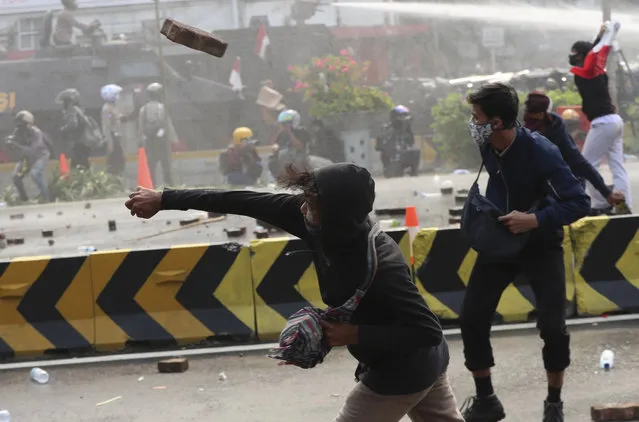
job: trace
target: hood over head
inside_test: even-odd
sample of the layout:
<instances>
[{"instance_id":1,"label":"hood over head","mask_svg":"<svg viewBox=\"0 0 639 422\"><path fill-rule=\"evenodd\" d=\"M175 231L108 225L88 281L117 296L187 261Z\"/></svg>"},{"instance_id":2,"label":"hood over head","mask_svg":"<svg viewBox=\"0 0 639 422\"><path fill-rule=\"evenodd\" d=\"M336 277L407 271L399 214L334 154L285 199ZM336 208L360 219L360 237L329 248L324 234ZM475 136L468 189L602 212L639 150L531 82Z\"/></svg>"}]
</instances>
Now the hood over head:
<instances>
[{"instance_id":1,"label":"hood over head","mask_svg":"<svg viewBox=\"0 0 639 422\"><path fill-rule=\"evenodd\" d=\"M571 50L575 50L577 53L585 56L593 48L593 44L587 41L578 41L573 44Z\"/></svg>"},{"instance_id":2,"label":"hood over head","mask_svg":"<svg viewBox=\"0 0 639 422\"><path fill-rule=\"evenodd\" d=\"M346 242L353 239L363 232L367 232L371 226L368 216L372 210L375 197L375 182L367 169L350 163L338 163L314 170L315 179L319 194L320 219L322 230L322 238L328 242L333 243Z\"/></svg>"}]
</instances>

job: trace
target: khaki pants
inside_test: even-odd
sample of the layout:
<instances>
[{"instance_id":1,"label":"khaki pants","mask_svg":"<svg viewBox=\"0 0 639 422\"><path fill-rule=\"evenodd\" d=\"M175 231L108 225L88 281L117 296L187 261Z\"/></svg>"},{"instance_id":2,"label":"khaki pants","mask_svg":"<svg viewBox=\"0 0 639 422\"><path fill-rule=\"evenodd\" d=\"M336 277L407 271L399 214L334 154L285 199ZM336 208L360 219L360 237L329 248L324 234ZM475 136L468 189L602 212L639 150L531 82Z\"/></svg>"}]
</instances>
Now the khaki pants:
<instances>
[{"instance_id":1,"label":"khaki pants","mask_svg":"<svg viewBox=\"0 0 639 422\"><path fill-rule=\"evenodd\" d=\"M399 422L407 413L412 422L465 422L457 407L457 404L446 373L443 373L430 388L414 394L389 396L377 394L360 382L355 387L349 395L335 422Z\"/></svg>"}]
</instances>

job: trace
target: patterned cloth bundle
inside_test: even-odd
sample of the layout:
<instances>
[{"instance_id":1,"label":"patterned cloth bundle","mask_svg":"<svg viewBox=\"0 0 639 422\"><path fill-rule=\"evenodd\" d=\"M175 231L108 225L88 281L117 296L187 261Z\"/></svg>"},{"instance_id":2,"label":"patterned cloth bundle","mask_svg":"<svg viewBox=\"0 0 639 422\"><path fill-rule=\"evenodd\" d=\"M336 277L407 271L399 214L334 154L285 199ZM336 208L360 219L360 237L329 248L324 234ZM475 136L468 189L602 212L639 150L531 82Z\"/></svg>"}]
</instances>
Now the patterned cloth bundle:
<instances>
[{"instance_id":1,"label":"patterned cloth bundle","mask_svg":"<svg viewBox=\"0 0 639 422\"><path fill-rule=\"evenodd\" d=\"M358 288L353 296L341 306L324 310L314 307L304 307L290 317L280 336L278 348L271 351L269 357L287 362L298 367L306 369L314 367L322 362L331 349L324 336L320 320L331 322L344 323L348 322L373 281L377 270L377 257L375 245L375 240L381 231L376 223L368 234L367 271L364 283Z\"/></svg>"}]
</instances>

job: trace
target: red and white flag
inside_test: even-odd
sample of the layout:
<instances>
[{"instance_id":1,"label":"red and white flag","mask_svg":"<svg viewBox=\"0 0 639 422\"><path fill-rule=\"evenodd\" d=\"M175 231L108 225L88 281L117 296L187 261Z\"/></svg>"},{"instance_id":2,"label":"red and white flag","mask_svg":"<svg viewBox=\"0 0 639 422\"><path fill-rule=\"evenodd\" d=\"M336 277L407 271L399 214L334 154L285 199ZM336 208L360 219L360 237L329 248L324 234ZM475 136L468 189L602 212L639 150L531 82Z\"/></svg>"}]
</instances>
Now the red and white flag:
<instances>
[{"instance_id":1,"label":"red and white flag","mask_svg":"<svg viewBox=\"0 0 639 422\"><path fill-rule=\"evenodd\" d=\"M244 87L242 81L240 71L240 57L238 56L235 60L234 66L229 78L229 83L231 86L232 90L241 94Z\"/></svg>"},{"instance_id":2,"label":"red and white flag","mask_svg":"<svg viewBox=\"0 0 639 422\"><path fill-rule=\"evenodd\" d=\"M267 54L267 50L270 44L270 39L267 32L265 23L262 23L258 31L255 49L255 52L262 60L266 60Z\"/></svg>"}]
</instances>

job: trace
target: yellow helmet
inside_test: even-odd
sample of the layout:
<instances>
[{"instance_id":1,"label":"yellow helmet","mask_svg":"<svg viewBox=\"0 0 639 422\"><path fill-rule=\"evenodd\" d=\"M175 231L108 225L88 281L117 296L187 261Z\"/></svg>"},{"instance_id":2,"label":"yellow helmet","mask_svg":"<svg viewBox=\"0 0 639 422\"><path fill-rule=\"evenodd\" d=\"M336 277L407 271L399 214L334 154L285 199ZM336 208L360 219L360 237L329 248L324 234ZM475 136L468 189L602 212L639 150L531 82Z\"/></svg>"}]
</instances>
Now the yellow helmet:
<instances>
[{"instance_id":1,"label":"yellow helmet","mask_svg":"<svg viewBox=\"0 0 639 422\"><path fill-rule=\"evenodd\" d=\"M563 111L561 116L563 120L579 120L579 114L573 109L567 109Z\"/></svg>"},{"instance_id":2,"label":"yellow helmet","mask_svg":"<svg viewBox=\"0 0 639 422\"><path fill-rule=\"evenodd\" d=\"M244 140L253 138L253 132L250 128L246 127L241 127L234 130L233 135L233 143L237 145L241 143Z\"/></svg>"}]
</instances>

